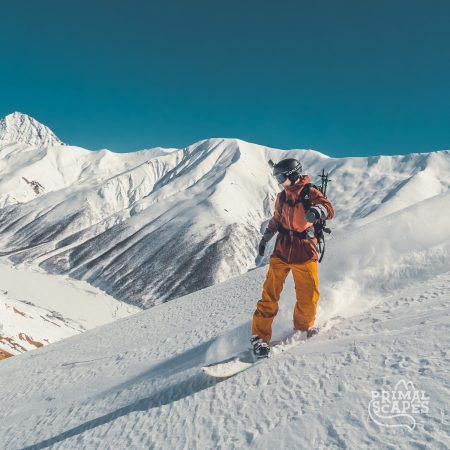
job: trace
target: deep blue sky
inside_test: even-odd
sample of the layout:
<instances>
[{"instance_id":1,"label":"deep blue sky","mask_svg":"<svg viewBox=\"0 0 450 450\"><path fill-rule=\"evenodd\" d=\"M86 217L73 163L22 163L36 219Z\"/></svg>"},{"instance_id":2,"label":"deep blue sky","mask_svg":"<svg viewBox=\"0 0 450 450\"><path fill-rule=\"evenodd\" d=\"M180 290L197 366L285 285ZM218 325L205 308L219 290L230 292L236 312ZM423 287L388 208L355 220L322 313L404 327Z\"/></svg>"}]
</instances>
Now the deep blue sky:
<instances>
[{"instance_id":1,"label":"deep blue sky","mask_svg":"<svg viewBox=\"0 0 450 450\"><path fill-rule=\"evenodd\" d=\"M234 137L279 148L312 148L333 156L394 154L450 148L450 0L333 0L225 1L203 0L104 0L76 1L46 0L17 2L0 0L0 117L15 110L29 114L49 126L64 142L93 149L106 147L116 151L127 151L155 146L185 146L207 137Z\"/></svg>"}]
</instances>

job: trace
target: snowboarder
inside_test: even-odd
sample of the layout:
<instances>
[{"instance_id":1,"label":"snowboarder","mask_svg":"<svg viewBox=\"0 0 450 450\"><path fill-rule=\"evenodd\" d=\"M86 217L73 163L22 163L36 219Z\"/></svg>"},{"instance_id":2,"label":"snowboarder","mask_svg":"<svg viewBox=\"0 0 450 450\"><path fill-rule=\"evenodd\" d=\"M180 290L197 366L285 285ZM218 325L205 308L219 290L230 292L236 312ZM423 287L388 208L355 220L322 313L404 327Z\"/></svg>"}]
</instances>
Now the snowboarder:
<instances>
[{"instance_id":1,"label":"snowboarder","mask_svg":"<svg viewBox=\"0 0 450 450\"><path fill-rule=\"evenodd\" d=\"M259 255L263 256L268 242L278 232L275 248L269 259L269 267L262 290L262 297L257 303L252 322L252 336L251 341L255 355L260 358L269 356L269 344L272 334L272 323L278 311L278 303L286 277L292 269L296 295L296 303L293 314L293 325L295 330L306 331L309 338L318 331L314 326L317 304L319 298L318 281L318 258L317 239L315 235L314 223L321 220L332 219L335 211L329 200L316 188L312 186L310 177L302 174L302 165L298 160L290 158L273 165L273 174L284 189L276 197L274 213L263 235L259 245Z\"/></svg>"}]
</instances>

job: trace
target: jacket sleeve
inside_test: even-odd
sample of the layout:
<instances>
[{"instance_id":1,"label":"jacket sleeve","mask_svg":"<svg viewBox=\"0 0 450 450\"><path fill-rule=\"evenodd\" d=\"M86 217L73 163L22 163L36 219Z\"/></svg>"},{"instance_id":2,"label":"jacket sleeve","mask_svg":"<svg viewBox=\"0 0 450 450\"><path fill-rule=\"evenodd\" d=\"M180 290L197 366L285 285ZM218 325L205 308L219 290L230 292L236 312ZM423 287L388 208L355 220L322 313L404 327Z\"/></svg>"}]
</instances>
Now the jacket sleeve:
<instances>
[{"instance_id":1,"label":"jacket sleeve","mask_svg":"<svg viewBox=\"0 0 450 450\"><path fill-rule=\"evenodd\" d=\"M327 212L327 216L326 219L332 219L334 216L334 209L330 201L317 189L313 187L311 187L310 192L310 200L312 205L321 205L325 208Z\"/></svg>"},{"instance_id":2,"label":"jacket sleeve","mask_svg":"<svg viewBox=\"0 0 450 450\"><path fill-rule=\"evenodd\" d=\"M281 217L279 215L279 210L278 212L281 193L278 193L275 201L274 212L272 217L269 222L265 232L264 234L270 232L272 236L277 232L278 226L280 222Z\"/></svg>"}]
</instances>

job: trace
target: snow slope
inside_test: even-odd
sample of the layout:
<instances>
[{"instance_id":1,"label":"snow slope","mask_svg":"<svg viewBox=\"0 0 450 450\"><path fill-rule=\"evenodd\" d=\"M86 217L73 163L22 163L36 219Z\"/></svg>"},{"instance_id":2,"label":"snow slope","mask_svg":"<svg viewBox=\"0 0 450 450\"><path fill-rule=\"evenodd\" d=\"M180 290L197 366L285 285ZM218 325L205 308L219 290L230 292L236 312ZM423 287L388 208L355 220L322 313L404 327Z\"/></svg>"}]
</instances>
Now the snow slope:
<instances>
[{"instance_id":1,"label":"snow slope","mask_svg":"<svg viewBox=\"0 0 450 450\"><path fill-rule=\"evenodd\" d=\"M13 268L0 262L0 359L45 345L132 314L140 310L139 308L126 304L115 299L84 282L72 280L65 276L57 276L31 270Z\"/></svg>"},{"instance_id":2,"label":"snow slope","mask_svg":"<svg viewBox=\"0 0 450 450\"><path fill-rule=\"evenodd\" d=\"M330 243L326 259L320 270L321 294L318 323L323 329L318 336L233 378L218 383L199 372L201 366L230 356L248 344L251 318L266 272L264 267L101 327L2 362L0 368L0 447L8 450L23 448L173 449L238 448L271 449L275 448L356 449L376 448L403 449L424 448L445 449L449 447L448 405L450 400L449 370L450 318L450 263L449 193L447 192L370 222L351 232L342 230ZM429 397L429 413L414 414L415 428L391 428L378 425L368 416L372 392L392 388L401 380L412 383ZM274 340L280 339L290 331L294 292L292 278L288 277L274 329Z\"/></svg>"},{"instance_id":3,"label":"snow slope","mask_svg":"<svg viewBox=\"0 0 450 450\"><path fill-rule=\"evenodd\" d=\"M280 187L271 175L267 161L296 156L302 161L305 171L315 177L324 168L332 174L329 195L336 209L335 232L366 224L420 201L448 191L450 184L450 151L408 155L334 159L312 150L278 150L238 140L217 138L202 141L181 149L152 149L118 155L107 150L93 152L77 147L52 145L37 148L22 142L0 141L0 207L0 254L16 265L38 266L50 273L60 273L88 282L116 298L141 307L150 307L239 275L268 260L254 259L259 237L273 211L274 198Z\"/></svg>"}]
</instances>

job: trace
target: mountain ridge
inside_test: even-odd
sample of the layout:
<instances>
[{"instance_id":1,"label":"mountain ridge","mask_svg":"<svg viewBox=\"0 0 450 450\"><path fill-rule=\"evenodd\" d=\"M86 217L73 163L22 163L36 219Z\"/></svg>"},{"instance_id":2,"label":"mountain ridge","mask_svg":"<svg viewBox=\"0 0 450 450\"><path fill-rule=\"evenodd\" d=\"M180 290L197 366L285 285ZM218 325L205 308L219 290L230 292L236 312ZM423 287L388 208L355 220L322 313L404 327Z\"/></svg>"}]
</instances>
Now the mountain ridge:
<instances>
[{"instance_id":1,"label":"mountain ridge","mask_svg":"<svg viewBox=\"0 0 450 450\"><path fill-rule=\"evenodd\" d=\"M33 264L53 273L63 273L88 282L120 299L145 308L238 275L267 261L267 257L255 259L258 239L272 213L275 197L280 188L272 176L267 161L295 157L301 160L305 170L315 178L324 167L330 174L329 196L336 209L336 219L330 224L335 232L356 227L448 190L450 183L450 152L357 158L331 158L310 150L278 150L238 140L212 139L181 149L159 149L130 154L117 154L109 151L92 152L76 147L50 147L34 152L34 159L23 158L24 152L8 152L8 163L2 167L2 147L0 143L0 197L4 207L0 209L0 241L4 256L14 264ZM40 183L38 194L30 182Z\"/></svg>"},{"instance_id":2,"label":"mountain ridge","mask_svg":"<svg viewBox=\"0 0 450 450\"><path fill-rule=\"evenodd\" d=\"M256 257L258 240L273 212L274 199L281 188L272 176L268 161L292 157L299 159L316 184L322 169L330 173L329 197L335 207L336 217L330 224L336 236L448 190L450 186L450 150L393 156L332 158L312 150L282 150L249 143L238 139L212 138L178 149L157 148L122 154L104 150L96 152L72 146L52 146L35 148L22 143L0 143L0 255L16 265L32 265L52 273L62 273L88 282L117 298L141 307L149 307L241 274L267 262L267 257Z\"/></svg>"}]
</instances>

